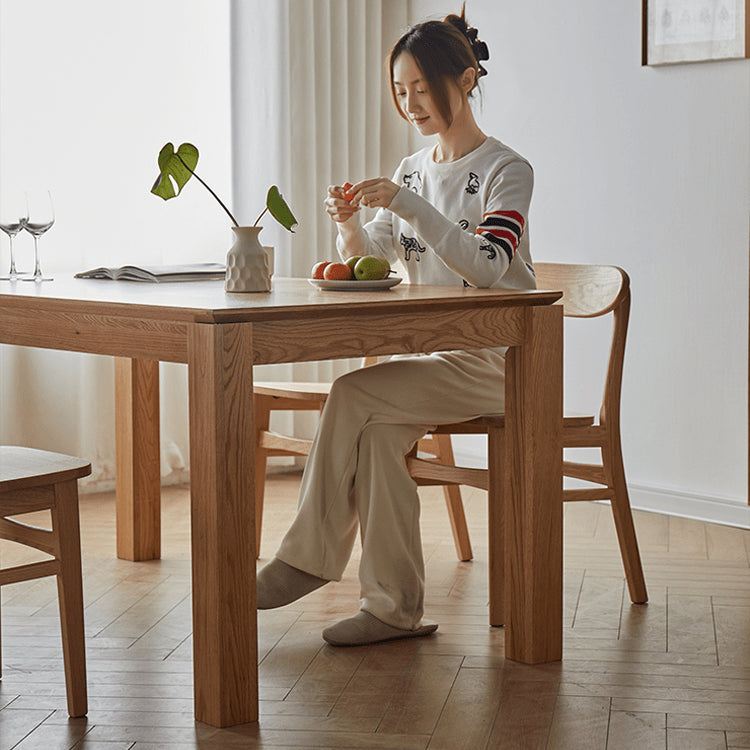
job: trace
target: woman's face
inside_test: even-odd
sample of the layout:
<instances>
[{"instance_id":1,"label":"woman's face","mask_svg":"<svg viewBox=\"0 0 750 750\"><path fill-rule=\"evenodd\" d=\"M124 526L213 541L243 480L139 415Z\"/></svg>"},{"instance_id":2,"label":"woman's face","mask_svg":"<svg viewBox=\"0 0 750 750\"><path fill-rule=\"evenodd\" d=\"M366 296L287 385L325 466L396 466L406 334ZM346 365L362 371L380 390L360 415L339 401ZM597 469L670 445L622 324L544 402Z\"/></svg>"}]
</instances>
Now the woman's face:
<instances>
[{"instance_id":1,"label":"woman's face","mask_svg":"<svg viewBox=\"0 0 750 750\"><path fill-rule=\"evenodd\" d=\"M393 83L397 100L403 113L422 135L432 135L445 132L448 128L448 124L439 112L433 101L422 73L413 56L407 52L403 52L395 60L393 66ZM448 89L450 98L451 112L455 113L462 103L462 93L458 86L452 83L448 83Z\"/></svg>"}]
</instances>

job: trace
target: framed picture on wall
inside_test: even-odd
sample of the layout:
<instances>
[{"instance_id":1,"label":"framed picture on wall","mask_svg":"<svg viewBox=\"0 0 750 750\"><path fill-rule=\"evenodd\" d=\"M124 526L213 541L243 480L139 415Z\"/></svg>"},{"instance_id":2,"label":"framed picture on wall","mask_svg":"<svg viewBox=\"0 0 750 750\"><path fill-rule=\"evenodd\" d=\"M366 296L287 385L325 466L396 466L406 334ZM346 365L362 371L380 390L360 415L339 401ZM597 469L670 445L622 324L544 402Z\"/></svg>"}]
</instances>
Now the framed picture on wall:
<instances>
[{"instance_id":1,"label":"framed picture on wall","mask_svg":"<svg viewBox=\"0 0 750 750\"><path fill-rule=\"evenodd\" d=\"M642 65L657 65L750 57L750 0L643 0L643 10Z\"/></svg>"}]
</instances>

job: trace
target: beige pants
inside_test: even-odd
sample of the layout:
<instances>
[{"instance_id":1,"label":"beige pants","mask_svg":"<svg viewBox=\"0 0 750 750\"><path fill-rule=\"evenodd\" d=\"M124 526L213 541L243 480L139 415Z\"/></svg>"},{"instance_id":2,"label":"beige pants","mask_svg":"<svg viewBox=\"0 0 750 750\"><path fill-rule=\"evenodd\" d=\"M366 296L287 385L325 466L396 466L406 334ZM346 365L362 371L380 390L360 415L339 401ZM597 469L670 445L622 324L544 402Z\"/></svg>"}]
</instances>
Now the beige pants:
<instances>
[{"instance_id":1,"label":"beige pants","mask_svg":"<svg viewBox=\"0 0 750 750\"><path fill-rule=\"evenodd\" d=\"M419 522L419 502L416 485L406 470L404 458L416 441L435 425L467 420L482 415L504 413L504 355L495 349L469 352L442 352L397 358L347 373L334 382L320 420L302 480L298 512L276 555L288 564L322 578L339 581L351 554L359 523L362 547L359 573L361 588L361 608L394 627L412 629L418 626L423 615L424 569Z\"/></svg>"}]
</instances>

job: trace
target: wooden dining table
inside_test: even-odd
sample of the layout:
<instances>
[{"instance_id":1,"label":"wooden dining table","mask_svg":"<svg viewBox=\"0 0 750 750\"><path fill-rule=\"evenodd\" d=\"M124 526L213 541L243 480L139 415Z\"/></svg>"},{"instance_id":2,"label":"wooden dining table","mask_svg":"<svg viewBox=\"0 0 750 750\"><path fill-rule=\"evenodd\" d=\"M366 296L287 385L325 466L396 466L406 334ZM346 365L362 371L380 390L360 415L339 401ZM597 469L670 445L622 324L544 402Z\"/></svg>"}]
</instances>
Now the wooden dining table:
<instances>
[{"instance_id":1,"label":"wooden dining table","mask_svg":"<svg viewBox=\"0 0 750 750\"><path fill-rule=\"evenodd\" d=\"M506 369L506 454L504 560L506 574L505 653L508 658L531 664L557 660L562 656L562 494L560 429L562 421L562 312L557 291L514 291L401 284L386 291L324 291L301 279L275 278L270 293L227 294L221 281L156 284L66 278L38 283L0 281L0 343L115 356L116 360L117 502L117 555L139 561L159 556L159 471L158 362L188 364L195 718L220 727L258 720L253 392L253 365L508 345Z\"/></svg>"}]
</instances>

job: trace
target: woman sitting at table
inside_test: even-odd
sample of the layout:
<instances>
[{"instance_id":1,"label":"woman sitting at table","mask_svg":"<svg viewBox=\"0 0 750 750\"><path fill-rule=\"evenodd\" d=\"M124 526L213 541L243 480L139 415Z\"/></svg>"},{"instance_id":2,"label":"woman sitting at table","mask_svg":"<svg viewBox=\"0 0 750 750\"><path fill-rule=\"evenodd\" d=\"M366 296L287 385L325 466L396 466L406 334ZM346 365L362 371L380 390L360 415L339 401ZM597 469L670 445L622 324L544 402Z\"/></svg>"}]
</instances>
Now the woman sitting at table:
<instances>
[{"instance_id":1,"label":"woman sitting at table","mask_svg":"<svg viewBox=\"0 0 750 750\"><path fill-rule=\"evenodd\" d=\"M351 553L359 524L362 547L359 573L361 588L360 612L323 630L324 640L335 645L357 645L431 634L438 624L423 621L424 569L419 522L420 508L416 485L407 472L404 458L417 441L434 426L504 412L504 348L400 356L344 375L333 383L304 472L297 515L275 556L258 574L258 609L285 606L332 580L340 580ZM343 186L330 187L324 205L338 229L337 247L342 257L373 255L404 263L410 283L520 289L535 288L527 224L534 175L527 161L477 126L470 103L490 54L462 15L415 25L396 44L390 54L391 92L399 113L423 135L434 135L437 143L402 160L392 180L383 177L363 180L345 192ZM362 227L359 217L360 206L379 208L374 219Z\"/></svg>"}]
</instances>

